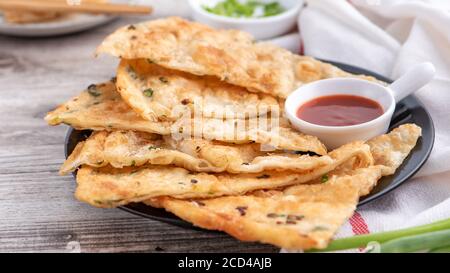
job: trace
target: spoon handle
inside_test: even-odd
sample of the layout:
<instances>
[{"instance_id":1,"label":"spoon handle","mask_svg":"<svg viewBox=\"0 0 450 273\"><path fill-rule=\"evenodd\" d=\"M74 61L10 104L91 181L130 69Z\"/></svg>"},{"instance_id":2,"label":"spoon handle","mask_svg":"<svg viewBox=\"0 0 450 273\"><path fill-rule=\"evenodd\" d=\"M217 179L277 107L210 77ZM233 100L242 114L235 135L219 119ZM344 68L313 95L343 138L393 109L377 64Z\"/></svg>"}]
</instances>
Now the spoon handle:
<instances>
[{"instance_id":1,"label":"spoon handle","mask_svg":"<svg viewBox=\"0 0 450 273\"><path fill-rule=\"evenodd\" d=\"M393 92L394 97L396 102L398 102L404 98L418 90L424 86L431 81L434 77L436 71L434 65L429 62L425 62L417 65L408 70L407 72L398 79L392 83L389 87Z\"/></svg>"}]
</instances>

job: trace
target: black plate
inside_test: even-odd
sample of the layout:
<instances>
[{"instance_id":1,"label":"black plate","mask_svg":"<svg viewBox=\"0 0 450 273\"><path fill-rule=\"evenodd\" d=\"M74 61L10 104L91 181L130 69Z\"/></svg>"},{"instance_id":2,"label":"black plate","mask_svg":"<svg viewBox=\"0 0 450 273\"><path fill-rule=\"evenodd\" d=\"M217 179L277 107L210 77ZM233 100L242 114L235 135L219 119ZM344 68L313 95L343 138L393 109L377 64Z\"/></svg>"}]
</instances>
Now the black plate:
<instances>
[{"instance_id":1,"label":"black plate","mask_svg":"<svg viewBox=\"0 0 450 273\"><path fill-rule=\"evenodd\" d=\"M422 128L422 136L410 154L398 169L395 174L391 176L383 177L369 195L360 200L359 206L366 204L393 190L415 174L422 166L428 158L431 152L434 142L435 132L432 119L423 105L413 96L409 96L397 104L396 109L391 122L390 128L394 128L406 123L414 123ZM140 216L180 226L193 228L191 224L162 209L153 208L140 203L133 203L128 205L119 207L121 209ZM81 131L70 129L67 134L65 145L65 152L66 158L73 150L78 142L85 140L91 133L90 129ZM391 83L393 81L370 71L341 63L328 62L350 73L370 75L375 77L380 80Z\"/></svg>"}]
</instances>

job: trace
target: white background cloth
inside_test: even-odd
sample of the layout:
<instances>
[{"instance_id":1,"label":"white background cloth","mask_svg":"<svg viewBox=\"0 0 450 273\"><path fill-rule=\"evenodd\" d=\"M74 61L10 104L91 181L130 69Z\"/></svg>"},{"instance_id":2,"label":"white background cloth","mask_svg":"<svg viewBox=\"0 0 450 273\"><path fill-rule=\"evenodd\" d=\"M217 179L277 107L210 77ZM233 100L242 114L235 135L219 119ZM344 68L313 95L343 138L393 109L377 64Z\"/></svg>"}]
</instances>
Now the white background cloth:
<instances>
[{"instance_id":1,"label":"white background cloth","mask_svg":"<svg viewBox=\"0 0 450 273\"><path fill-rule=\"evenodd\" d=\"M429 0L354 0L350 2L339 0L310 0L300 16L299 25L306 55L357 65L395 79L413 65L421 62L430 61L437 67L437 76L433 82L417 92L416 95L426 106L433 118L436 130L435 146L427 163L415 177L384 197L357 210L364 219L371 233L429 223L441 219L450 218L450 1L446 0L437 1ZM342 237L354 235L350 226L346 224L337 237Z\"/></svg>"},{"instance_id":2,"label":"white background cloth","mask_svg":"<svg viewBox=\"0 0 450 273\"><path fill-rule=\"evenodd\" d=\"M414 177L392 192L358 210L371 233L424 224L443 219L450 218L450 0L307 0L307 7L302 10L299 19L299 27L305 54L320 58L356 65L389 77L395 79L413 65L425 61L430 61L437 67L437 76L433 82L415 94L426 106L433 118L436 130L435 146L431 155L425 166ZM162 1L140 0L139 2L150 2L156 9L156 17L178 14L189 18L189 11L183 0ZM295 33L273 41L291 50L299 49L299 37ZM354 228L347 222L336 237L345 237L354 235Z\"/></svg>"}]
</instances>

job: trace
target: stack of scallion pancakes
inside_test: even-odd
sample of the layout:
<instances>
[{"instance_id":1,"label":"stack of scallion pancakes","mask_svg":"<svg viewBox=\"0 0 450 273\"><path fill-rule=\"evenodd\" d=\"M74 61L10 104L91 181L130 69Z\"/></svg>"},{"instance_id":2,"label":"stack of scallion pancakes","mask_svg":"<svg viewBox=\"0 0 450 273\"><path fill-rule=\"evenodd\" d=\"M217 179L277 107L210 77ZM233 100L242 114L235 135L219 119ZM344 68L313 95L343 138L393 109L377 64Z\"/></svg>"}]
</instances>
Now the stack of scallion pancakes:
<instances>
[{"instance_id":1,"label":"stack of scallion pancakes","mask_svg":"<svg viewBox=\"0 0 450 273\"><path fill-rule=\"evenodd\" d=\"M283 100L300 85L317 80L332 77L361 77L371 80L375 79L361 75L353 75L309 57L300 56L266 43L256 42L246 33L234 30L217 30L178 18L168 18L127 26L119 29L104 40L97 53L109 53L121 59L116 78L108 82L91 85L78 96L63 104L46 116L46 120L50 125L67 124L77 129L91 129L94 133L85 141L79 143L61 168L61 174L68 174L78 168L76 198L97 207L110 208L141 201L147 205L162 208L199 227L223 231L241 240L267 243L289 249L325 248L341 225L353 214L360 197L368 194L382 176L392 175L413 148L421 134L421 129L413 124L402 125L391 132L366 142L356 141L329 152L315 136L305 135L293 129L283 115Z\"/></svg>"}]
</instances>

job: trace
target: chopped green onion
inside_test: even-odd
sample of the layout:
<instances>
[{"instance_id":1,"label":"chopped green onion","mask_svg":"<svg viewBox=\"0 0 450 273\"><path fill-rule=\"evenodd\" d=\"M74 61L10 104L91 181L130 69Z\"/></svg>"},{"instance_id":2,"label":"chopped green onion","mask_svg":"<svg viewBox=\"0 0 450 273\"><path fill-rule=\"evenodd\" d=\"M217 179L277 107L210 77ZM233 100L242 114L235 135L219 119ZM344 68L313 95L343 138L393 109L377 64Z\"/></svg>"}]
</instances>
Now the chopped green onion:
<instances>
[{"instance_id":1,"label":"chopped green onion","mask_svg":"<svg viewBox=\"0 0 450 273\"><path fill-rule=\"evenodd\" d=\"M273 3L269 3L264 6L264 17L267 17L277 15L283 12L284 10L279 4L278 2L271 2Z\"/></svg>"},{"instance_id":2,"label":"chopped green onion","mask_svg":"<svg viewBox=\"0 0 450 273\"><path fill-rule=\"evenodd\" d=\"M147 90L146 88L143 92L144 95L148 97L152 97L154 92L153 89L149 88Z\"/></svg>"}]
</instances>

